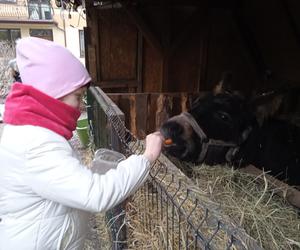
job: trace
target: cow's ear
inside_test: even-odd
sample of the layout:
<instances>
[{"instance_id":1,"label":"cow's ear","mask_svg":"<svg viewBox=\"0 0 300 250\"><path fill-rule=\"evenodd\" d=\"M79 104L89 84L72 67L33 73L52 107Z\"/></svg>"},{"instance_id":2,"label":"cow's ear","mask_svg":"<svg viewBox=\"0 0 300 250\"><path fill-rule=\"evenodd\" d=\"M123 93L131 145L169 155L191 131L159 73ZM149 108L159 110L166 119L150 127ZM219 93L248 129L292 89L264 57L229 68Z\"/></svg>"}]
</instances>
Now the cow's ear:
<instances>
[{"instance_id":1,"label":"cow's ear","mask_svg":"<svg viewBox=\"0 0 300 250\"><path fill-rule=\"evenodd\" d=\"M271 117L274 117L279 111L283 101L284 95L284 94L273 91L269 91L271 92L264 93L256 96L251 100L251 107L255 114L258 123L262 126L263 122Z\"/></svg>"},{"instance_id":2,"label":"cow's ear","mask_svg":"<svg viewBox=\"0 0 300 250\"><path fill-rule=\"evenodd\" d=\"M232 81L232 72L227 71L222 73L221 80L214 86L213 90L213 94L215 95L223 93L232 93L232 85L231 87Z\"/></svg>"}]
</instances>

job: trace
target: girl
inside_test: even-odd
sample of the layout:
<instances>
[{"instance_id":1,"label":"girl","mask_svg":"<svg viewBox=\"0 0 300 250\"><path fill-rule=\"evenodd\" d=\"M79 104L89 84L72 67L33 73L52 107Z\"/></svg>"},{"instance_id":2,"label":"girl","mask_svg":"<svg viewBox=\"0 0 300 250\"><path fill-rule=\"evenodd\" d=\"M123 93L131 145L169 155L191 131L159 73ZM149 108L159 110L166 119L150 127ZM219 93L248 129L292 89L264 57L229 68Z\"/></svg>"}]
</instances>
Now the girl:
<instances>
[{"instance_id":1,"label":"girl","mask_svg":"<svg viewBox=\"0 0 300 250\"><path fill-rule=\"evenodd\" d=\"M5 124L0 144L0 249L44 249L82 249L85 235L87 231L88 212L99 212L108 210L134 192L147 178L151 162L155 161L161 152L162 136L158 132L148 135L146 139L146 149L143 155L133 155L118 164L117 168L109 171L103 175L94 174L77 160L68 141L72 136L72 132L76 127L76 122L80 114L79 107L81 97L91 79L83 65L66 49L52 42L36 38L25 38L18 41L16 49L18 65L22 82L14 84L5 104L4 120Z\"/></svg>"}]
</instances>

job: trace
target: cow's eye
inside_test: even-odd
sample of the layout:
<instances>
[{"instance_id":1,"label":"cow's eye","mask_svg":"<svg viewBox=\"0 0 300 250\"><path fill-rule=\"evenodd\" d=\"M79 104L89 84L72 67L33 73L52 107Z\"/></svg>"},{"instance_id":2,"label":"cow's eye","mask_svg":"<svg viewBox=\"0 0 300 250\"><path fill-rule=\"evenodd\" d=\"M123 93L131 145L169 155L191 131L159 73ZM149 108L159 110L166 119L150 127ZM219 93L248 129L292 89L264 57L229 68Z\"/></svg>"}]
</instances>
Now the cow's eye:
<instances>
[{"instance_id":1,"label":"cow's eye","mask_svg":"<svg viewBox=\"0 0 300 250\"><path fill-rule=\"evenodd\" d=\"M221 111L217 111L219 112L217 113L219 118L220 118L224 121L229 122L232 120L229 114L225 112Z\"/></svg>"}]
</instances>

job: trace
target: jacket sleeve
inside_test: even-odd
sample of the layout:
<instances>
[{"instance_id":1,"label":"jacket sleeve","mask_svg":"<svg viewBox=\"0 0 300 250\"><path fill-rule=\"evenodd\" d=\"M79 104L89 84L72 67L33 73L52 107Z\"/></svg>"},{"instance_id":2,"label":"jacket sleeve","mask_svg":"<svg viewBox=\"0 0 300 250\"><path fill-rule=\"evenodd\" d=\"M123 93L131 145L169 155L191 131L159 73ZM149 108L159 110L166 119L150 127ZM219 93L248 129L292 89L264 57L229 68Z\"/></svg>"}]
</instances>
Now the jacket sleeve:
<instances>
[{"instance_id":1,"label":"jacket sleeve","mask_svg":"<svg viewBox=\"0 0 300 250\"><path fill-rule=\"evenodd\" d=\"M47 199L72 207L84 210L98 212L108 210L123 200L137 189L146 179L148 175L150 167L149 161L143 155L132 155L127 159L119 163L116 169L112 169L103 175L93 174L91 170L80 164L79 160L73 156L73 152L70 146L65 142L48 142L28 149L26 155L26 182L37 194Z\"/></svg>"}]
</instances>

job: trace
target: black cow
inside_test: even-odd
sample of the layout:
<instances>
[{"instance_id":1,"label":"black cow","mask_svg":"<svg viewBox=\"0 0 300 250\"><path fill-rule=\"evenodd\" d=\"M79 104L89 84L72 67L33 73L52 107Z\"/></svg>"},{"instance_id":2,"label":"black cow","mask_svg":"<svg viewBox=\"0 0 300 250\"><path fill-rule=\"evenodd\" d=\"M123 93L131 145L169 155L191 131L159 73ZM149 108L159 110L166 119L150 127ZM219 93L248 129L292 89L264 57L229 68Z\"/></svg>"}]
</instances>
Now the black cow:
<instances>
[{"instance_id":1,"label":"black cow","mask_svg":"<svg viewBox=\"0 0 300 250\"><path fill-rule=\"evenodd\" d=\"M258 123L252 108L246 100L237 94L221 93L216 95L210 94L202 99L198 99L187 113L183 113L170 119L163 124L161 128L161 132L166 139L164 149L166 153L184 161L199 163L205 163L209 165L228 163L238 167L242 167L251 164L266 171L277 178L286 182L291 185L300 186L300 128L285 121L273 118L269 118L260 123Z\"/></svg>"}]
</instances>

